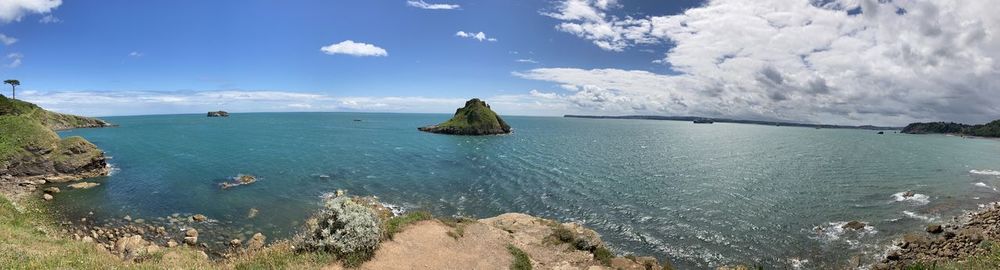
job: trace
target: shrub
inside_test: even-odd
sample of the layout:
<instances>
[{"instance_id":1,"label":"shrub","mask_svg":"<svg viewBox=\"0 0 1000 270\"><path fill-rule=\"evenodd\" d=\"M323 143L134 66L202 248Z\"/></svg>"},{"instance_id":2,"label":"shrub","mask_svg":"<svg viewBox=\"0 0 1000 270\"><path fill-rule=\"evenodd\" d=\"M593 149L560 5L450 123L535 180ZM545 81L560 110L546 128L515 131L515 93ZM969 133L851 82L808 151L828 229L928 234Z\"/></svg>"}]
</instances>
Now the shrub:
<instances>
[{"instance_id":1,"label":"shrub","mask_svg":"<svg viewBox=\"0 0 1000 270\"><path fill-rule=\"evenodd\" d=\"M594 258L602 263L603 265L608 266L611 264L611 261L615 256L611 251L604 247L598 247L593 250L593 252Z\"/></svg>"},{"instance_id":2,"label":"shrub","mask_svg":"<svg viewBox=\"0 0 1000 270\"><path fill-rule=\"evenodd\" d=\"M381 232L380 221L376 213L371 209L345 196L326 199L324 207L317 215L317 221L310 225L303 241L304 248L311 250L318 250L332 252L338 255L348 267L358 266L372 256L380 241Z\"/></svg>"},{"instance_id":3,"label":"shrub","mask_svg":"<svg viewBox=\"0 0 1000 270\"><path fill-rule=\"evenodd\" d=\"M572 242L576 238L575 234L564 226L558 225L553 228L552 237L558 240L563 243L567 243Z\"/></svg>"},{"instance_id":4,"label":"shrub","mask_svg":"<svg viewBox=\"0 0 1000 270\"><path fill-rule=\"evenodd\" d=\"M511 270L531 270L532 266L530 262L530 259L527 253L513 245L508 245L507 248L508 250L514 258L514 259L510 267Z\"/></svg>"}]
</instances>

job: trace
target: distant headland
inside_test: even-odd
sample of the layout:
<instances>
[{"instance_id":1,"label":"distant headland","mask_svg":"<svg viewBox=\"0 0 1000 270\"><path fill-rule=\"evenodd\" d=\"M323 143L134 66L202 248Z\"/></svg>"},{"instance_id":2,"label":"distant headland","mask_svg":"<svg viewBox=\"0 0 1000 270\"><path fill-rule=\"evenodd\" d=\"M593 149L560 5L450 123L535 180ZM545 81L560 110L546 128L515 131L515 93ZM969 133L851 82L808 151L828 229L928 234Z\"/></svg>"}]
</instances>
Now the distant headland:
<instances>
[{"instance_id":1,"label":"distant headland","mask_svg":"<svg viewBox=\"0 0 1000 270\"><path fill-rule=\"evenodd\" d=\"M951 122L912 123L903 128L901 132L911 134L951 134L967 136L988 137L1000 137L1000 120L996 120L986 124L971 125Z\"/></svg>"},{"instance_id":2,"label":"distant headland","mask_svg":"<svg viewBox=\"0 0 1000 270\"><path fill-rule=\"evenodd\" d=\"M717 118L690 116L665 116L643 115L607 116L579 115L563 115L567 118L580 118L603 119L628 119L651 120L686 121L701 123L732 123L777 126L805 127L816 128L849 129L882 130L899 130L901 127L891 127L867 125L854 126L844 125L810 124L791 122L752 120L748 120L721 118Z\"/></svg>"}]
</instances>

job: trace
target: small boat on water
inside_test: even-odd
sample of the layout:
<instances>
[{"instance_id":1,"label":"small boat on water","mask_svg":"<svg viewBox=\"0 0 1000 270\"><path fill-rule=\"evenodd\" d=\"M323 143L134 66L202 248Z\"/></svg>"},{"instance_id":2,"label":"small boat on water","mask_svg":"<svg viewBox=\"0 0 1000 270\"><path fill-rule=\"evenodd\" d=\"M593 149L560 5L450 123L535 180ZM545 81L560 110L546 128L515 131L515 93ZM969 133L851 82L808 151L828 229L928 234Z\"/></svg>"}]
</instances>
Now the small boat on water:
<instances>
[{"instance_id":1,"label":"small boat on water","mask_svg":"<svg viewBox=\"0 0 1000 270\"><path fill-rule=\"evenodd\" d=\"M692 122L695 124L712 124L715 122L709 119L697 119Z\"/></svg>"}]
</instances>

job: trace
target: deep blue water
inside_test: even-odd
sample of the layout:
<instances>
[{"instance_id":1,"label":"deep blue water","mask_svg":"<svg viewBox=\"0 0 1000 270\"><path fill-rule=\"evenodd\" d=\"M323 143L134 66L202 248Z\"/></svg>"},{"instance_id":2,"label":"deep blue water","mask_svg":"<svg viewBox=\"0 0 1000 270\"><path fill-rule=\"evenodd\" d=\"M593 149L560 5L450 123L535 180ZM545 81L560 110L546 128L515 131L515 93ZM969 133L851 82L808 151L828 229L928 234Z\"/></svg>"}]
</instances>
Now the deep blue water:
<instances>
[{"instance_id":1,"label":"deep blue water","mask_svg":"<svg viewBox=\"0 0 1000 270\"><path fill-rule=\"evenodd\" d=\"M202 213L217 221L217 226L239 232L263 231L271 237L289 237L318 206L320 195L344 188L354 195L376 195L386 202L441 215L491 216L507 212L520 212L567 221L578 221L600 232L616 251L668 258L681 269L708 268L736 262L774 267L826 268L843 265L853 256L875 256L894 237L1000 198L993 187L1000 184L999 176L969 171L1000 170L1000 141L932 135L876 134L872 131L729 124L695 125L688 122L527 117L505 117L516 130L512 135L473 137L420 133L415 127L444 121L450 116L441 114L307 113L259 113L220 118L189 115L106 117L119 128L83 129L61 132L62 136L82 135L108 152L115 170L112 176L93 180L103 184L95 189L65 191L59 196L79 203L65 204L63 212L72 219L92 212L99 218L116 219L125 215L155 221L174 213ZM254 184L222 191L217 184L239 174L252 174L262 179ZM866 221L874 226L862 233L842 232L837 225L850 220ZM920 194L913 199L898 201L892 195L910 189ZM245 217L251 207L261 210L255 219Z\"/></svg>"}]
</instances>

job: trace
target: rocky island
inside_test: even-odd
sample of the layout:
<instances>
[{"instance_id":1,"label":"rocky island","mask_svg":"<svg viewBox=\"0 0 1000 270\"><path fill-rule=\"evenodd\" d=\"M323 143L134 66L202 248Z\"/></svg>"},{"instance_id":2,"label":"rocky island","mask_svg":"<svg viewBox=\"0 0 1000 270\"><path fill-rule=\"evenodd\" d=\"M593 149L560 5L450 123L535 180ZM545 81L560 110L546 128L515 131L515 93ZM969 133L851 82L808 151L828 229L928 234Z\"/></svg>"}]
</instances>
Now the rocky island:
<instances>
[{"instance_id":1,"label":"rocky island","mask_svg":"<svg viewBox=\"0 0 1000 270\"><path fill-rule=\"evenodd\" d=\"M1000 120L996 120L986 124L969 125L960 123L946 122L912 123L903 128L901 132L909 134L950 134L966 136L989 137L1000 137Z\"/></svg>"},{"instance_id":2,"label":"rocky island","mask_svg":"<svg viewBox=\"0 0 1000 270\"><path fill-rule=\"evenodd\" d=\"M213 111L207 113L207 117L229 117L229 113L225 111Z\"/></svg>"},{"instance_id":3,"label":"rocky island","mask_svg":"<svg viewBox=\"0 0 1000 270\"><path fill-rule=\"evenodd\" d=\"M417 130L434 133L457 135L485 135L506 134L511 132L511 127L483 101L477 98L473 98L465 103L464 107L458 109L451 119L441 124L421 127Z\"/></svg>"},{"instance_id":4,"label":"rocky island","mask_svg":"<svg viewBox=\"0 0 1000 270\"><path fill-rule=\"evenodd\" d=\"M0 94L0 135L0 172L0 190L16 194L24 190L33 190L35 185L50 182L66 182L105 175L109 172L103 151L85 139L78 137L61 138L53 131L74 128L97 127L107 127L112 125L99 119L56 113L45 110L31 103L7 98Z\"/></svg>"}]
</instances>

